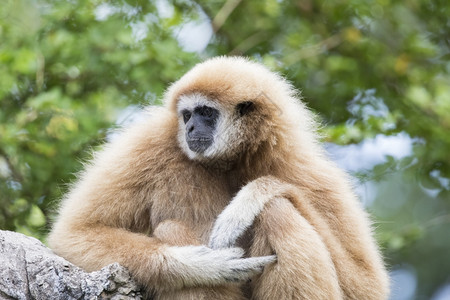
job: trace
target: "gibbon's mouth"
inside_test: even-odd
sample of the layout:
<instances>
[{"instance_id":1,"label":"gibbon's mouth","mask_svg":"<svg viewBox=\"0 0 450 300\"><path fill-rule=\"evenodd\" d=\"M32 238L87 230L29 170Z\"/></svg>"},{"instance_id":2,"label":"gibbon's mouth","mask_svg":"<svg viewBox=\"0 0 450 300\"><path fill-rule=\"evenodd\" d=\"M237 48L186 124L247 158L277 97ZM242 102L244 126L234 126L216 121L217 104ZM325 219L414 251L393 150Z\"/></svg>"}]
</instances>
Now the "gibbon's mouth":
<instances>
[{"instance_id":1,"label":"gibbon's mouth","mask_svg":"<svg viewBox=\"0 0 450 300\"><path fill-rule=\"evenodd\" d=\"M198 138L188 138L187 141L188 146L191 151L198 153L202 153L204 152L212 145L213 139L208 137L200 137Z\"/></svg>"}]
</instances>

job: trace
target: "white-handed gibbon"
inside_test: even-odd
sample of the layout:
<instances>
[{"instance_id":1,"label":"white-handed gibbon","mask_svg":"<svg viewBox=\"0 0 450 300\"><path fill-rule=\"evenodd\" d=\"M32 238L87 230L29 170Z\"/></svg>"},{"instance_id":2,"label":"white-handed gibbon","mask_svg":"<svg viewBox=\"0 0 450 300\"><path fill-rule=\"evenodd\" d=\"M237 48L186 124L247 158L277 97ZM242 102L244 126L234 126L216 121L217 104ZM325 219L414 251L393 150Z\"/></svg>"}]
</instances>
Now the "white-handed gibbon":
<instances>
[{"instance_id":1,"label":"white-handed gibbon","mask_svg":"<svg viewBox=\"0 0 450 300\"><path fill-rule=\"evenodd\" d=\"M313 116L301 102L295 89L281 77L262 66L243 58L218 57L199 64L170 87L165 95L163 107L154 110L147 119L127 129L95 156L65 197L48 240L53 251L90 272L116 261L128 268L139 283L157 299L387 299L389 289L388 278L382 259L372 236L369 220L351 189L347 176L328 159L319 145Z\"/></svg>"}]
</instances>

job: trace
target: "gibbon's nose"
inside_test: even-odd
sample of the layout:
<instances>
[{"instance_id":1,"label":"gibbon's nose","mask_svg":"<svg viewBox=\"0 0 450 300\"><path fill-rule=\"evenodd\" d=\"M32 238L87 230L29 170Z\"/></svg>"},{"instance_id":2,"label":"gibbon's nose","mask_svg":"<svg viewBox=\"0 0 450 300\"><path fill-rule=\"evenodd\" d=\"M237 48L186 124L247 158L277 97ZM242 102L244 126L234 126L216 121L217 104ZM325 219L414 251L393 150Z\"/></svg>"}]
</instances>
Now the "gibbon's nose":
<instances>
[{"instance_id":1,"label":"gibbon's nose","mask_svg":"<svg viewBox=\"0 0 450 300\"><path fill-rule=\"evenodd\" d=\"M194 117L191 116L189 120L187 121L185 125L185 129L187 133L193 133L191 132L195 129L194 122L195 124L194 120Z\"/></svg>"},{"instance_id":2,"label":"gibbon's nose","mask_svg":"<svg viewBox=\"0 0 450 300\"><path fill-rule=\"evenodd\" d=\"M193 123L194 122L189 122L191 123L187 125L187 131L188 133L192 133L194 131L195 127Z\"/></svg>"}]
</instances>

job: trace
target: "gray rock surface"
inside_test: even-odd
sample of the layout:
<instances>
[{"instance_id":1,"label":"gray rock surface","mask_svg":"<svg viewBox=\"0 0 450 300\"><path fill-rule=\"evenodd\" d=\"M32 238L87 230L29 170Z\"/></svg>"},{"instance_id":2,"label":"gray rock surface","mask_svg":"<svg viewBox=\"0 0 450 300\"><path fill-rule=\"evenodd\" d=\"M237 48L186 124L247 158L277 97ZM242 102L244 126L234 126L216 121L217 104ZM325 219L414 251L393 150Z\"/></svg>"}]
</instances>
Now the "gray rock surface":
<instances>
[{"instance_id":1,"label":"gray rock surface","mask_svg":"<svg viewBox=\"0 0 450 300\"><path fill-rule=\"evenodd\" d=\"M132 279L128 271L118 264L111 264L96 272L88 273L77 267L55 254L36 239L22 234L8 231L0 231L0 299L108 299L121 300L142 299L138 286Z\"/></svg>"}]
</instances>

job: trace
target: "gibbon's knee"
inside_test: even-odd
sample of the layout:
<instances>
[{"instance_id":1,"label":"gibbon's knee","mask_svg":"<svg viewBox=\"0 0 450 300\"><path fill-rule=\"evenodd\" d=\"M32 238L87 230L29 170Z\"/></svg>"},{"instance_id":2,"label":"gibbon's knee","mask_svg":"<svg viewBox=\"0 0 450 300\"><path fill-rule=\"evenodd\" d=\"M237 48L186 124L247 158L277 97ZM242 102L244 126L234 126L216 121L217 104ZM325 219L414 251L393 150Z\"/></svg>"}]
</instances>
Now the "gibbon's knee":
<instances>
[{"instance_id":1,"label":"gibbon's knee","mask_svg":"<svg viewBox=\"0 0 450 300\"><path fill-rule=\"evenodd\" d=\"M200 240L190 228L180 222L172 220L165 220L158 225L154 231L153 235L164 243L174 246L200 245L201 245Z\"/></svg>"},{"instance_id":2,"label":"gibbon's knee","mask_svg":"<svg viewBox=\"0 0 450 300\"><path fill-rule=\"evenodd\" d=\"M282 198L276 198L267 204L256 220L254 230L254 241L250 250L251 256L255 256L273 254L277 254L277 263L267 266L262 274L253 284L253 299L343 299L335 268L328 250L320 237L313 227L294 207L289 200Z\"/></svg>"}]
</instances>

